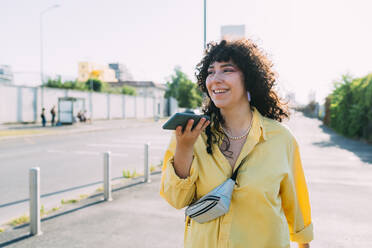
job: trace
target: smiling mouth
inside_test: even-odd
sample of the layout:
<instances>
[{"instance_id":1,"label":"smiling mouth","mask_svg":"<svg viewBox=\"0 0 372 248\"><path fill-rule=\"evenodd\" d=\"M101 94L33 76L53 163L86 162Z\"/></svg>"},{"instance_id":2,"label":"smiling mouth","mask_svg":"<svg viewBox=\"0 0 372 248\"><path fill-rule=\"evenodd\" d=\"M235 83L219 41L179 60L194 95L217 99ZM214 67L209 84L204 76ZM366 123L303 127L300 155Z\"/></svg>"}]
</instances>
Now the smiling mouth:
<instances>
[{"instance_id":1,"label":"smiling mouth","mask_svg":"<svg viewBox=\"0 0 372 248\"><path fill-rule=\"evenodd\" d=\"M226 89L220 89L216 90L212 90L213 94L217 94L215 95L219 94L222 94L228 92L228 90Z\"/></svg>"}]
</instances>

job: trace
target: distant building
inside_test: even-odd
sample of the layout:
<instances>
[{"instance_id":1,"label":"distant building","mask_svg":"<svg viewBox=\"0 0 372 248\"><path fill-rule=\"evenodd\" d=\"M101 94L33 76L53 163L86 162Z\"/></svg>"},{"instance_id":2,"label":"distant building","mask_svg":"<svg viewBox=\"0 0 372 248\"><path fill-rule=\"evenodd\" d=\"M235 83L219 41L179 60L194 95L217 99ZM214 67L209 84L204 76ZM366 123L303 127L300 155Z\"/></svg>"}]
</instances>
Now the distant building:
<instances>
[{"instance_id":1,"label":"distant building","mask_svg":"<svg viewBox=\"0 0 372 248\"><path fill-rule=\"evenodd\" d=\"M96 78L104 82L117 82L118 80L116 79L115 70L114 70L108 67L110 66L104 65L100 65L95 63L89 62L79 62L78 67L78 81L84 82L91 78Z\"/></svg>"},{"instance_id":2,"label":"distant building","mask_svg":"<svg viewBox=\"0 0 372 248\"><path fill-rule=\"evenodd\" d=\"M0 84L13 84L13 73L10 66L6 65L0 65Z\"/></svg>"},{"instance_id":3,"label":"distant building","mask_svg":"<svg viewBox=\"0 0 372 248\"><path fill-rule=\"evenodd\" d=\"M166 86L161 84L156 84L152 81L121 81L117 82L109 82L110 87L118 87L129 86L135 88L138 96L148 97L163 98L166 91Z\"/></svg>"},{"instance_id":4,"label":"distant building","mask_svg":"<svg viewBox=\"0 0 372 248\"><path fill-rule=\"evenodd\" d=\"M125 65L118 63L110 63L109 66L109 68L113 69L115 72L115 76L118 81L132 81L133 79L133 78L128 69Z\"/></svg>"},{"instance_id":5,"label":"distant building","mask_svg":"<svg viewBox=\"0 0 372 248\"><path fill-rule=\"evenodd\" d=\"M227 25L225 26L221 26L221 39L234 40L238 39L245 38L245 25Z\"/></svg>"}]
</instances>

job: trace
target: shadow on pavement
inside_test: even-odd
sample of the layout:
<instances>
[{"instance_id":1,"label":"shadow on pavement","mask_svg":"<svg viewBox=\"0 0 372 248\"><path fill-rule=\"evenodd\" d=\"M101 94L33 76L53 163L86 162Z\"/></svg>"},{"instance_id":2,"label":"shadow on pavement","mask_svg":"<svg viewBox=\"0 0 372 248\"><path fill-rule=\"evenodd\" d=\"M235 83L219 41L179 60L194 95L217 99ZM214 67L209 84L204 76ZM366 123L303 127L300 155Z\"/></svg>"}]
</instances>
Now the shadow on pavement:
<instances>
[{"instance_id":1,"label":"shadow on pavement","mask_svg":"<svg viewBox=\"0 0 372 248\"><path fill-rule=\"evenodd\" d=\"M80 206L76 208L75 208L59 213L52 216L46 217L42 219L41 218L41 222L44 222L55 218L61 216L78 211L86 208L92 206L102 203L105 200L100 200ZM11 240L1 243L0 242L0 247L5 247L29 238L34 237L30 234L26 234ZM13 228L15 229L13 230L19 230L29 226L29 223L25 223L27 224L23 224Z\"/></svg>"},{"instance_id":2,"label":"shadow on pavement","mask_svg":"<svg viewBox=\"0 0 372 248\"><path fill-rule=\"evenodd\" d=\"M313 142L312 144L319 147L338 147L349 151L355 154L363 162L372 164L372 145L367 144L360 141L354 140L341 136L331 129L323 124L319 126L322 130L326 134L330 135L330 139L329 141L317 142Z\"/></svg>"},{"instance_id":3,"label":"shadow on pavement","mask_svg":"<svg viewBox=\"0 0 372 248\"><path fill-rule=\"evenodd\" d=\"M32 235L31 234L28 234L24 235L15 239L1 243L0 242L0 247L6 247L15 243L26 239L32 237Z\"/></svg>"}]
</instances>

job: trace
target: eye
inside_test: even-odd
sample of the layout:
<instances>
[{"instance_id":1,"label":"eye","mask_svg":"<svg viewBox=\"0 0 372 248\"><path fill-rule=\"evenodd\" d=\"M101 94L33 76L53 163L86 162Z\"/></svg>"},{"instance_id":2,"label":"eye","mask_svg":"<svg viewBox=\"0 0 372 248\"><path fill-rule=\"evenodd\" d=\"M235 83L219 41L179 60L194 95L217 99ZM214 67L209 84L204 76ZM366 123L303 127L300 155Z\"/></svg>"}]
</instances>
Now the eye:
<instances>
[{"instance_id":1,"label":"eye","mask_svg":"<svg viewBox=\"0 0 372 248\"><path fill-rule=\"evenodd\" d=\"M232 68L226 68L222 71L225 72L234 72L234 69Z\"/></svg>"},{"instance_id":2,"label":"eye","mask_svg":"<svg viewBox=\"0 0 372 248\"><path fill-rule=\"evenodd\" d=\"M207 75L210 75L214 73L214 71L210 70L211 71L207 71Z\"/></svg>"}]
</instances>

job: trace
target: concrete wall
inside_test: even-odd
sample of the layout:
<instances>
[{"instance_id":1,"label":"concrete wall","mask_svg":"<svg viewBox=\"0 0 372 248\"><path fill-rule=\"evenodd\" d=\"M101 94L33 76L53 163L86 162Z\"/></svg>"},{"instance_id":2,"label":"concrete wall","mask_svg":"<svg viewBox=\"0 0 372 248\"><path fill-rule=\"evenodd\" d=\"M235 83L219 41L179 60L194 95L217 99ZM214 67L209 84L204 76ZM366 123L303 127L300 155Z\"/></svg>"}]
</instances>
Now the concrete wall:
<instances>
[{"instance_id":1,"label":"concrete wall","mask_svg":"<svg viewBox=\"0 0 372 248\"><path fill-rule=\"evenodd\" d=\"M167 115L167 100L163 98L146 97L90 92L85 92L72 90L48 88L7 85L0 85L0 123L31 122L41 122L40 116L43 105L46 110L46 116L47 120L51 119L50 109L54 106L58 107L58 97L74 97L82 99L81 104L81 108L87 110L87 118L101 119L136 118L150 118L156 115L163 117ZM172 102L172 107L174 107L174 102Z\"/></svg>"}]
</instances>

